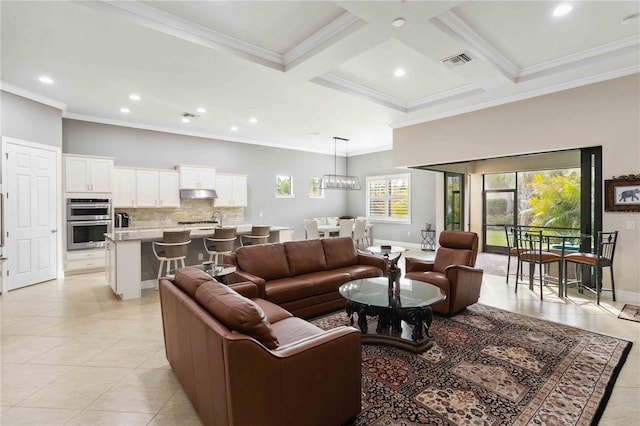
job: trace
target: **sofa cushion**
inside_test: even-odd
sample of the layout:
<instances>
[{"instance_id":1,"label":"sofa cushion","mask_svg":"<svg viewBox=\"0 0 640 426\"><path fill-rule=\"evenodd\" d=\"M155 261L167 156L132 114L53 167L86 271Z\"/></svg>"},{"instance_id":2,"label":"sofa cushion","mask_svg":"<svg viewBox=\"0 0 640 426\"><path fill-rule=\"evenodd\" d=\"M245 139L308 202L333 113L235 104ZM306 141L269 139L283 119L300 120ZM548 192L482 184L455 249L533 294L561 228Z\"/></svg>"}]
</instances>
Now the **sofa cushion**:
<instances>
[{"instance_id":1,"label":"sofa cushion","mask_svg":"<svg viewBox=\"0 0 640 426\"><path fill-rule=\"evenodd\" d=\"M299 276L298 278L309 280L313 283L312 288L313 295L317 295L326 293L335 292L343 284L351 280L351 276L348 272L326 271L319 272L315 272Z\"/></svg>"},{"instance_id":2,"label":"sofa cushion","mask_svg":"<svg viewBox=\"0 0 640 426\"><path fill-rule=\"evenodd\" d=\"M212 277L203 271L192 267L185 267L177 270L173 281L176 286L186 293L193 299L197 290L202 284L212 281L214 281Z\"/></svg>"},{"instance_id":3,"label":"sofa cushion","mask_svg":"<svg viewBox=\"0 0 640 426\"><path fill-rule=\"evenodd\" d=\"M320 240L323 245L327 267L329 269L334 269L357 264L358 260L357 252L353 240L348 237L344 237L340 238L327 238Z\"/></svg>"},{"instance_id":4,"label":"sofa cushion","mask_svg":"<svg viewBox=\"0 0 640 426\"><path fill-rule=\"evenodd\" d=\"M322 271L326 269L327 265L325 260L325 256L321 240L317 239L316 240L294 241L284 243L285 250L291 275L295 276L316 271Z\"/></svg>"},{"instance_id":5,"label":"sofa cushion","mask_svg":"<svg viewBox=\"0 0 640 426\"><path fill-rule=\"evenodd\" d=\"M313 282L309 280L298 277L291 277L278 280L269 281L265 283L265 291L266 299L274 303L278 304L308 297L313 296Z\"/></svg>"},{"instance_id":6,"label":"sofa cushion","mask_svg":"<svg viewBox=\"0 0 640 426\"><path fill-rule=\"evenodd\" d=\"M439 247L434 263L433 271L443 273L448 265L465 265L469 266L473 253L471 250L457 249L453 249L445 247Z\"/></svg>"},{"instance_id":7,"label":"sofa cushion","mask_svg":"<svg viewBox=\"0 0 640 426\"><path fill-rule=\"evenodd\" d=\"M376 266L368 265L357 264L357 265L350 266L334 270L336 272L345 272L350 274L352 280L377 277L382 276L382 270Z\"/></svg>"},{"instance_id":8,"label":"sofa cushion","mask_svg":"<svg viewBox=\"0 0 640 426\"><path fill-rule=\"evenodd\" d=\"M285 251L284 245L279 243L273 244L264 244L241 247L236 250L236 261L237 265L241 270L253 275L263 278L267 281L286 277L290 276L290 272Z\"/></svg>"},{"instance_id":9,"label":"sofa cushion","mask_svg":"<svg viewBox=\"0 0 640 426\"><path fill-rule=\"evenodd\" d=\"M279 321L283 319L288 318L293 316L290 312L275 304L264 299L258 298L250 299L259 306L264 312L268 320L272 325Z\"/></svg>"},{"instance_id":10,"label":"sofa cushion","mask_svg":"<svg viewBox=\"0 0 640 426\"><path fill-rule=\"evenodd\" d=\"M199 286L195 294L195 300L212 315L230 329L254 338L267 347L271 349L277 348L279 343L264 312L257 304L224 285L217 282L212 281Z\"/></svg>"}]
</instances>

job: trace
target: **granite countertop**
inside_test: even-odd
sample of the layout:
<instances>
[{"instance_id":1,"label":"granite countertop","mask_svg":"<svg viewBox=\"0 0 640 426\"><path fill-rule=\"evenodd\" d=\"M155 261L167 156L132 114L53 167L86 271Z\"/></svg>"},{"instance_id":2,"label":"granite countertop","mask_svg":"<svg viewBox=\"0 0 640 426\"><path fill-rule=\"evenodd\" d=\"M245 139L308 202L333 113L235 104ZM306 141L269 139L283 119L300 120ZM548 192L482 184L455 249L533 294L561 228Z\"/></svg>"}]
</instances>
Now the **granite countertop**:
<instances>
[{"instance_id":1,"label":"granite countertop","mask_svg":"<svg viewBox=\"0 0 640 426\"><path fill-rule=\"evenodd\" d=\"M200 225L173 225L160 228L118 228L114 233L105 233L105 238L114 242L135 241L147 242L156 241L161 241L163 237L163 231L168 230L180 230L191 229L190 238L195 239L213 236L216 226L207 224ZM251 224L238 225L238 234L245 234L251 231ZM289 230L293 229L292 227L276 226L271 226L271 231Z\"/></svg>"}]
</instances>

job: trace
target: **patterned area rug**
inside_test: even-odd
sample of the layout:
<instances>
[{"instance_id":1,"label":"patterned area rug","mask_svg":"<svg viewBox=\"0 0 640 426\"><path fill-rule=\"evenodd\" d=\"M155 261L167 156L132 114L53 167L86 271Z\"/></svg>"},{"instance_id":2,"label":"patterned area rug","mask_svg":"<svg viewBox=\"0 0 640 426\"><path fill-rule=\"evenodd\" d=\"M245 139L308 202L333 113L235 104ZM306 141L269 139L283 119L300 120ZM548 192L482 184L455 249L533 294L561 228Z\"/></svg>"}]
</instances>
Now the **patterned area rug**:
<instances>
[{"instance_id":1,"label":"patterned area rug","mask_svg":"<svg viewBox=\"0 0 640 426\"><path fill-rule=\"evenodd\" d=\"M436 344L420 356L387 346L363 345L362 410L354 425L520 425L535 424L558 425L587 425L597 423L607 402L616 379L631 347L631 342L571 327L476 304L460 314L450 318L436 317L429 331ZM346 313L338 312L311 321L322 329L348 324Z\"/></svg>"},{"instance_id":2,"label":"patterned area rug","mask_svg":"<svg viewBox=\"0 0 640 426\"><path fill-rule=\"evenodd\" d=\"M625 304L618 317L619 318L636 322L640 322L640 306Z\"/></svg>"}]
</instances>

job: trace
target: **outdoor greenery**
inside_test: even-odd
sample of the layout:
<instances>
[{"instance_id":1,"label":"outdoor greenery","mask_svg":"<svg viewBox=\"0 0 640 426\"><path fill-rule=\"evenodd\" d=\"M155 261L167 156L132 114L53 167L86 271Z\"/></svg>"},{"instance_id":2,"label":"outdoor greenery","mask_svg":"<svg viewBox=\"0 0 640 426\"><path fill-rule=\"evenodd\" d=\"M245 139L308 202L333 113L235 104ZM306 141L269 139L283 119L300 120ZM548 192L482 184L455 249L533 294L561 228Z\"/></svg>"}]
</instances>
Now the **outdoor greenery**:
<instances>
[{"instance_id":1,"label":"outdoor greenery","mask_svg":"<svg viewBox=\"0 0 640 426\"><path fill-rule=\"evenodd\" d=\"M562 170L536 173L530 185L531 192L528 202L529 208L521 210L520 217L522 224L522 219L526 218L528 223L523 223L528 225L564 228L580 228L580 173L576 169Z\"/></svg>"}]
</instances>

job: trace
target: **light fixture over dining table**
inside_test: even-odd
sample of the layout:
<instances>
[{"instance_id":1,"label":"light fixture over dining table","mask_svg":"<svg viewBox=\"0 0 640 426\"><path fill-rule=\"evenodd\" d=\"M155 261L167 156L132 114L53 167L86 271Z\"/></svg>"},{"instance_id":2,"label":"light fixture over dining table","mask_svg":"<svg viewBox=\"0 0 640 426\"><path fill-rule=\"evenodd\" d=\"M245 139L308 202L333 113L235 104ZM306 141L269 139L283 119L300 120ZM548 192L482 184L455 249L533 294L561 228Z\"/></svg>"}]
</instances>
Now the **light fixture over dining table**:
<instances>
[{"instance_id":1,"label":"light fixture over dining table","mask_svg":"<svg viewBox=\"0 0 640 426\"><path fill-rule=\"evenodd\" d=\"M349 139L338 137L333 137L334 141L334 174L326 174L322 176L321 189L331 189L354 190L360 190L361 188L358 176L349 176L348 171L348 156L347 143ZM346 154L345 167L345 175L337 175L336 169L337 159L337 141L339 140L345 142L345 150Z\"/></svg>"}]
</instances>

